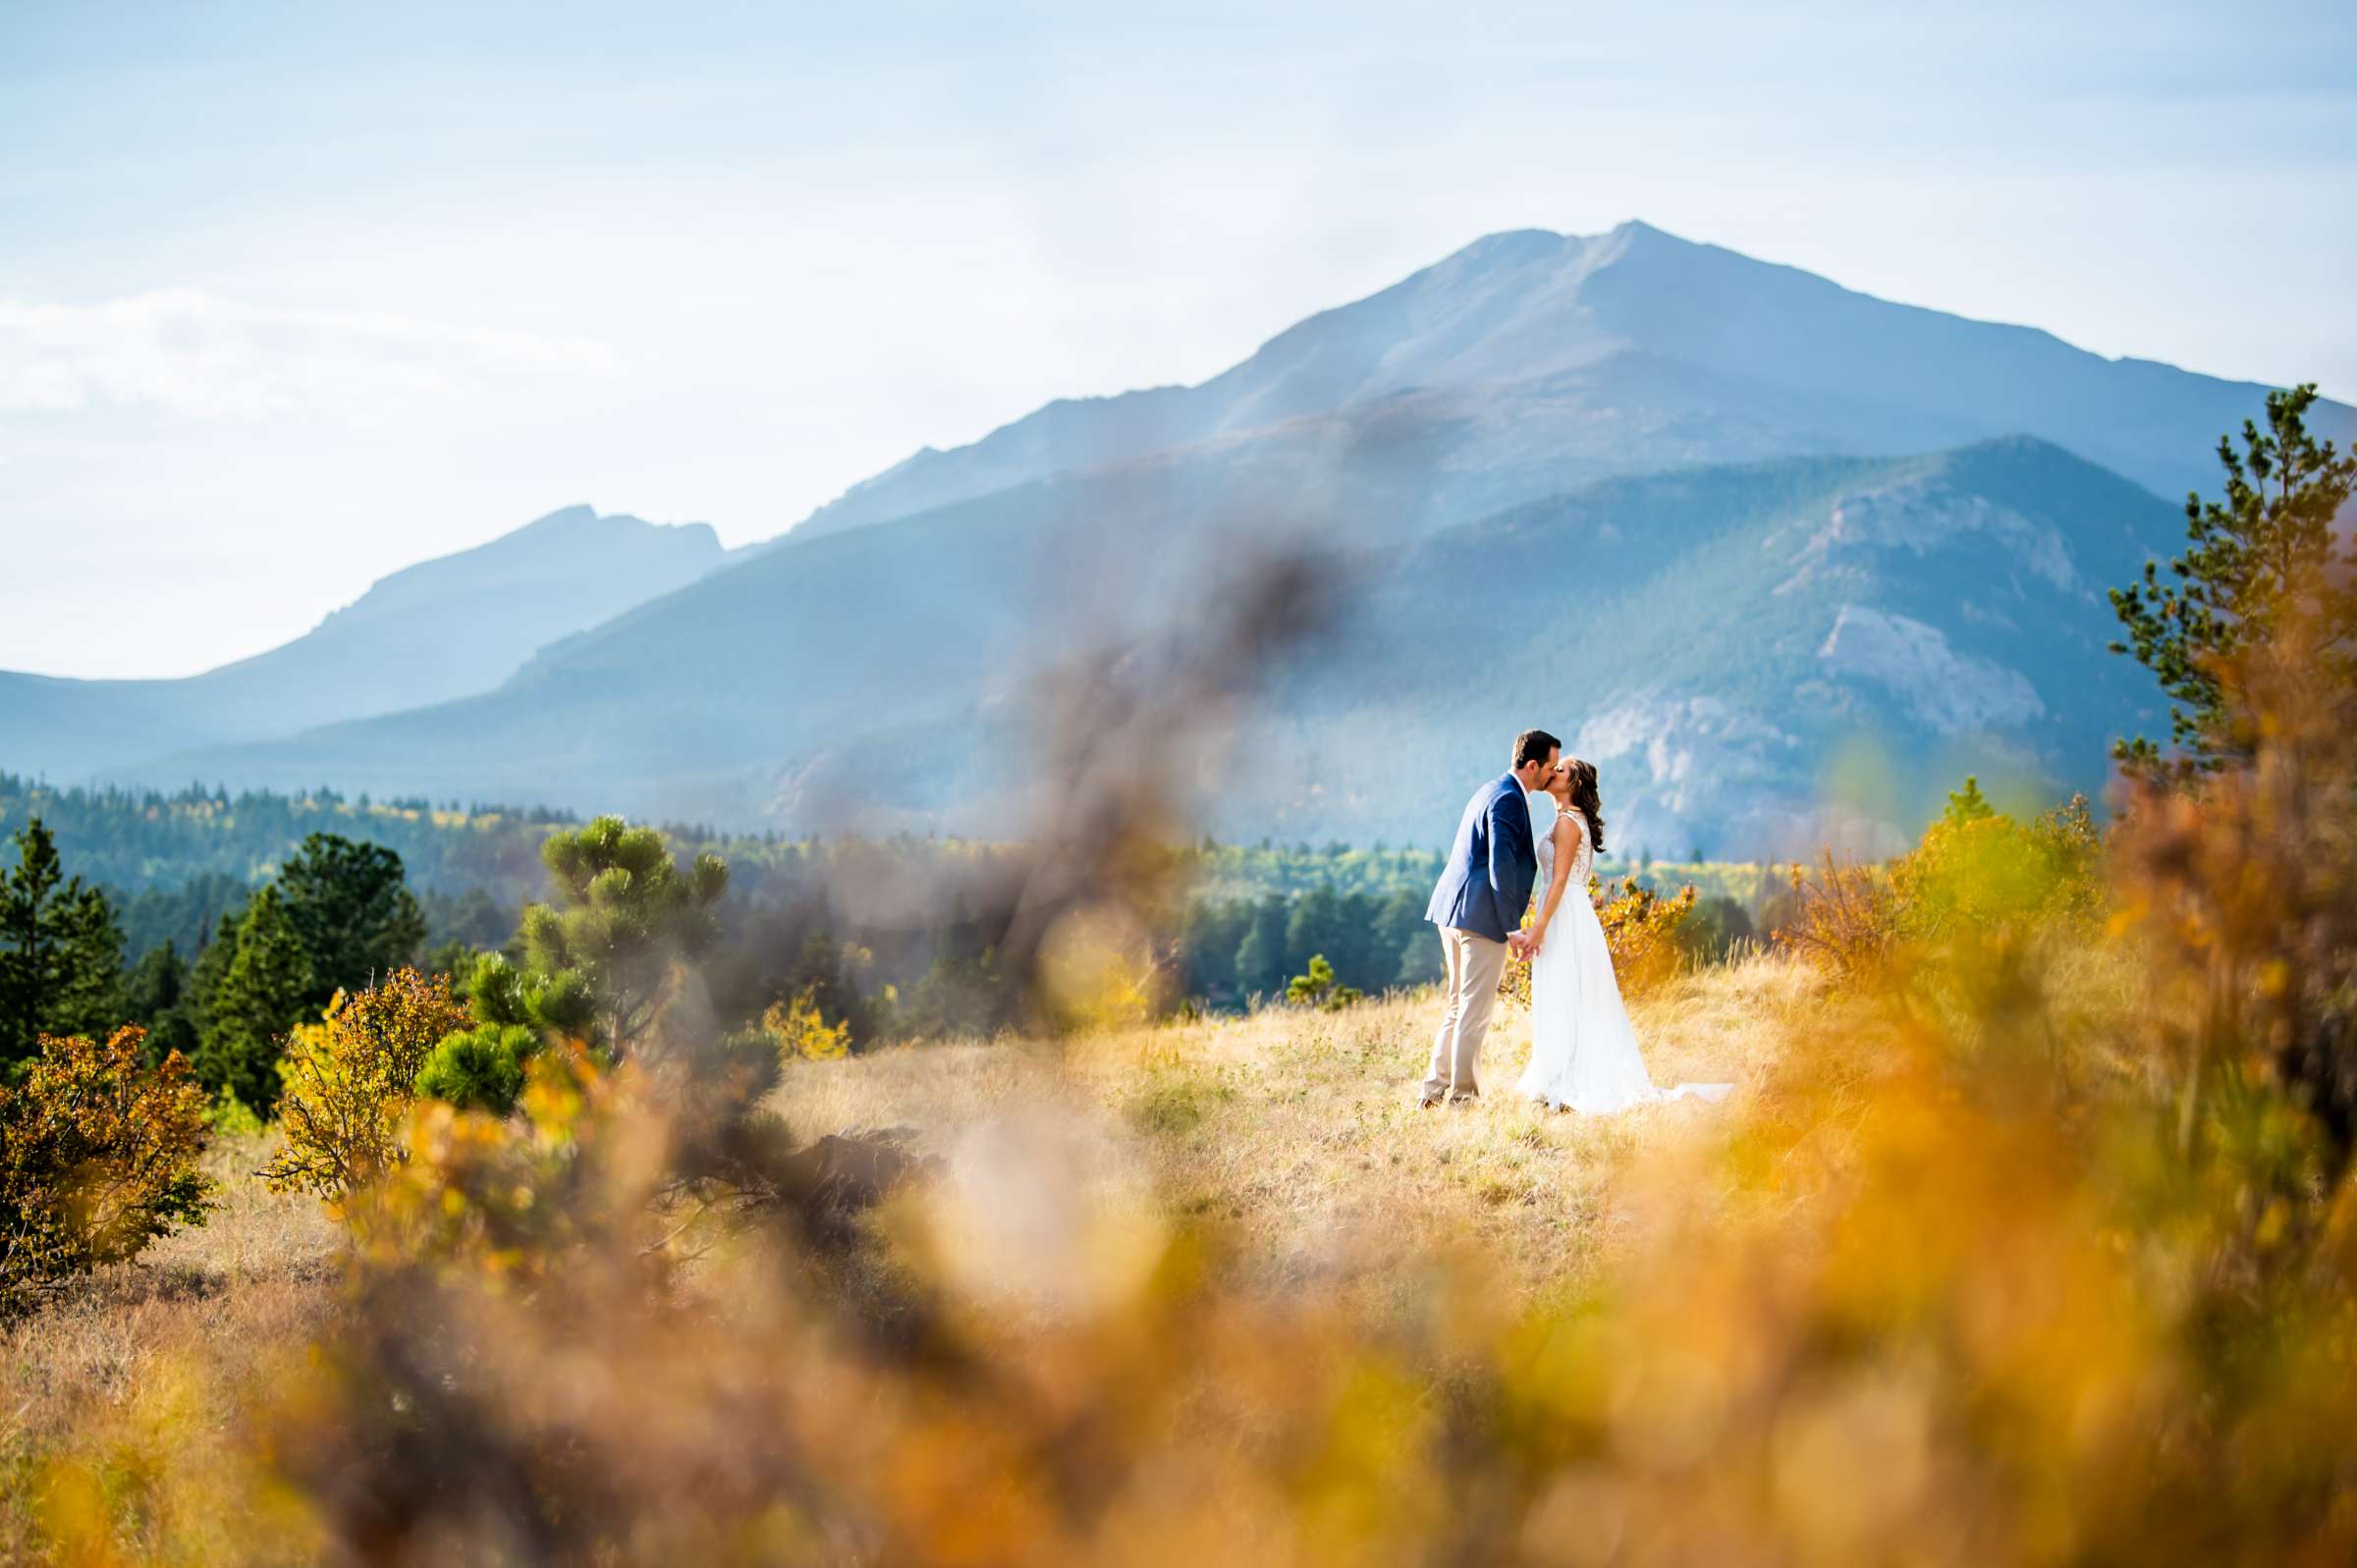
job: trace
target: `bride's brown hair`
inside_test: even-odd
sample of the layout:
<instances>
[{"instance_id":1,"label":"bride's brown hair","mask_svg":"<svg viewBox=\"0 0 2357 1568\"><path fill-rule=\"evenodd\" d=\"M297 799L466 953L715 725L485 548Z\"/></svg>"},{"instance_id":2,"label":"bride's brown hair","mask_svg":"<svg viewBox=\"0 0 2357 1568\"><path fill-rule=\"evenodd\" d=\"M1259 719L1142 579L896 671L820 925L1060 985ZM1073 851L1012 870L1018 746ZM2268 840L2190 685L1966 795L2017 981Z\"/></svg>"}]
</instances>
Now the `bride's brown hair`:
<instances>
[{"instance_id":1,"label":"bride's brown hair","mask_svg":"<svg viewBox=\"0 0 2357 1568\"><path fill-rule=\"evenodd\" d=\"M1581 811L1585 819L1593 848L1599 854L1605 849L1604 831L1597 771L1592 763L1578 758L1567 759L1570 804Z\"/></svg>"}]
</instances>

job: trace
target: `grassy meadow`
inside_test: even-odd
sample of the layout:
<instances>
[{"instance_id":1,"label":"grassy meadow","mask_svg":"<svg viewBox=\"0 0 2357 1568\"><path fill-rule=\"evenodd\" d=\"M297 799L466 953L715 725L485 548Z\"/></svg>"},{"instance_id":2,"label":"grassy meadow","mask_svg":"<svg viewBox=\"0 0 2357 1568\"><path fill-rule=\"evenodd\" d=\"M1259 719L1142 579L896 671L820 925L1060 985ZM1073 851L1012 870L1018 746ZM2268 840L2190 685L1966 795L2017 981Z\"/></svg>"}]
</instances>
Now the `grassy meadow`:
<instances>
[{"instance_id":1,"label":"grassy meadow","mask_svg":"<svg viewBox=\"0 0 2357 1568\"><path fill-rule=\"evenodd\" d=\"M954 1187L977 1145L1006 1132L1057 1154L1057 1173L1094 1191L1127 1220L1167 1227L1209 1217L1228 1235L1233 1283L1250 1291L1340 1290L1376 1322L1414 1310L1438 1262L1476 1262L1508 1299L1525 1302L1593 1284L1628 1246L1644 1216L1642 1168L1689 1165L1725 1141L1731 1122L1719 1108L1684 1102L1603 1119L1545 1113L1507 1092L1529 1046L1524 1012L1503 1002L1484 1057L1489 1097L1479 1106L1421 1111L1412 1100L1439 1001L1427 989L1330 1012L1275 1007L1250 1015L1110 1029L1053 1045L1010 1039L904 1047L791 1067L769 1103L800 1137L903 1127ZM317 1199L268 1191L256 1176L276 1139L270 1134L223 1136L205 1157L222 1205L207 1224L158 1241L136 1262L100 1271L0 1339L0 1461L11 1480L0 1502L0 1559L40 1561L78 1506L98 1508L119 1560L235 1560L240 1539L204 1480L244 1441L249 1401L310 1340L334 1341L348 1302L339 1285L348 1243ZM1656 1080L1731 1079L1756 1095L1826 989L1805 966L1768 954L1687 975L1634 1008ZM79 1502L65 1478L94 1484ZM1046 1310L1014 1291L1018 1310Z\"/></svg>"},{"instance_id":2,"label":"grassy meadow","mask_svg":"<svg viewBox=\"0 0 2357 1568\"><path fill-rule=\"evenodd\" d=\"M1529 1049L1526 1014L1503 1002L1485 1054L1483 1104L1423 1111L1414 1102L1440 1002L1427 989L1331 1012L1272 1007L1249 1015L1086 1035L1061 1048L970 1044L901 1050L795 1068L776 1103L799 1133L910 1125L927 1153L951 1160L978 1122L1072 1118L1111 1166L1143 1181L1171 1217L1214 1216L1227 1227L1245 1274L1274 1285L1324 1275L1379 1299L1438 1250L1477 1249L1523 1297L1590 1278L1634 1219L1623 1206L1623 1175L1640 1160L1725 1134L1725 1119L1684 1102L1604 1119L1546 1113L1509 1092ZM1803 967L1769 956L1697 972L1637 1006L1656 1081L1759 1081L1785 1048L1791 1022L1822 988Z\"/></svg>"}]
</instances>

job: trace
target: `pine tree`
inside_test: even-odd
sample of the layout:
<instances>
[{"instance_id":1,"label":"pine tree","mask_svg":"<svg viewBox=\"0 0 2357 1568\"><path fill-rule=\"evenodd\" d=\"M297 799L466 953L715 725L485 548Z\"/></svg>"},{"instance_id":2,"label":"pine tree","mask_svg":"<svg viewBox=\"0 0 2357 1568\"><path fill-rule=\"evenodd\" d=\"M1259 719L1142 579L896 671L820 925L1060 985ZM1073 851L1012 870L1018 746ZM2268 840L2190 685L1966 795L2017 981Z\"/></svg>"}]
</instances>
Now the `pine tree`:
<instances>
[{"instance_id":1,"label":"pine tree","mask_svg":"<svg viewBox=\"0 0 2357 1568\"><path fill-rule=\"evenodd\" d=\"M2222 436L2217 452L2226 476L2223 500L2186 499L2189 549L2167 565L2173 581L2162 582L2157 565L2148 563L2141 582L2110 594L2128 640L2110 645L2151 670L2170 702L2172 760L2145 736L2118 741L2113 755L2128 771L2151 777L2185 777L2241 762L2250 754L2250 738L2236 736L2225 707L2221 663L2249 647L2272 642L2295 620L2312 645L2288 651L2296 665L2317 670L2345 689L2357 676L2357 595L2349 581L2357 557L2335 534L2334 521L2357 489L2357 455L2343 456L2310 436L2303 420L2318 392L2310 384L2267 395L2267 430L2246 419L2241 454Z\"/></svg>"},{"instance_id":2,"label":"pine tree","mask_svg":"<svg viewBox=\"0 0 2357 1568\"><path fill-rule=\"evenodd\" d=\"M276 1066L288 1032L303 1017L312 988L307 960L276 886L263 888L249 902L235 932L229 957L208 1009L208 1026L199 1043L195 1064L200 1081L217 1093L227 1091L257 1114L267 1115L277 1101L280 1086Z\"/></svg>"},{"instance_id":3,"label":"pine tree","mask_svg":"<svg viewBox=\"0 0 2357 1568\"><path fill-rule=\"evenodd\" d=\"M1180 940L1186 963L1187 988L1190 995L1202 998L1226 996L1236 991L1235 957L1251 917L1251 904L1241 900L1199 901L1189 905L1183 918Z\"/></svg>"},{"instance_id":4,"label":"pine tree","mask_svg":"<svg viewBox=\"0 0 2357 1568\"><path fill-rule=\"evenodd\" d=\"M1952 825L1965 825L1994 818L1997 814L1978 784L1977 776L1967 775L1963 789L1947 793L1944 820Z\"/></svg>"},{"instance_id":5,"label":"pine tree","mask_svg":"<svg viewBox=\"0 0 2357 1568\"><path fill-rule=\"evenodd\" d=\"M1293 900L1287 924L1283 966L1288 980L1314 956L1343 952L1351 938L1343 916L1343 904L1330 883L1324 883Z\"/></svg>"},{"instance_id":6,"label":"pine tree","mask_svg":"<svg viewBox=\"0 0 2357 1568\"><path fill-rule=\"evenodd\" d=\"M599 1042L619 1055L630 1052L655 1019L671 970L680 959L698 957L716 942L720 931L713 909L727 887L727 866L716 855L702 854L685 870L676 865L661 835L650 828L630 829L619 817L605 816L575 832L553 834L543 844L543 857L555 884L557 906L534 904L525 909L521 932L527 971L550 979L576 974L596 999Z\"/></svg>"},{"instance_id":7,"label":"pine tree","mask_svg":"<svg viewBox=\"0 0 2357 1568\"><path fill-rule=\"evenodd\" d=\"M1325 948L1345 988L1379 991L1392 983L1398 951L1378 927L1384 908L1381 900L1367 892L1355 892L1343 895L1340 901L1340 929L1333 942Z\"/></svg>"},{"instance_id":8,"label":"pine tree","mask_svg":"<svg viewBox=\"0 0 2357 1568\"><path fill-rule=\"evenodd\" d=\"M1316 1005L1322 1003L1335 987L1336 971L1323 953L1311 955L1303 973L1293 976L1287 986L1286 1000L1296 1005Z\"/></svg>"},{"instance_id":9,"label":"pine tree","mask_svg":"<svg viewBox=\"0 0 2357 1568\"><path fill-rule=\"evenodd\" d=\"M37 816L14 837L19 863L0 880L0 1066L12 1071L36 1054L41 1035L105 1037L114 1025L122 964L122 936L103 892L65 875L53 837Z\"/></svg>"},{"instance_id":10,"label":"pine tree","mask_svg":"<svg viewBox=\"0 0 2357 1568\"><path fill-rule=\"evenodd\" d=\"M1246 995L1274 996L1282 991L1288 976L1286 947L1288 921L1286 901L1281 895L1270 893L1253 906L1251 922L1236 951L1235 980L1238 990Z\"/></svg>"},{"instance_id":11,"label":"pine tree","mask_svg":"<svg viewBox=\"0 0 2357 1568\"><path fill-rule=\"evenodd\" d=\"M162 945L149 950L133 966L123 983L121 1009L125 1020L147 1030L143 1048L150 1062L158 1062L175 1051L192 1058L198 1034L192 1011L191 968L180 956L174 943L168 939Z\"/></svg>"},{"instance_id":12,"label":"pine tree","mask_svg":"<svg viewBox=\"0 0 2357 1568\"><path fill-rule=\"evenodd\" d=\"M425 923L417 901L406 887L402 857L387 847L315 833L305 837L297 855L283 867L277 879L289 922L302 947L311 978L304 1000L310 1009L322 1008L339 989L356 993L413 960L425 939Z\"/></svg>"},{"instance_id":13,"label":"pine tree","mask_svg":"<svg viewBox=\"0 0 2357 1568\"><path fill-rule=\"evenodd\" d=\"M825 923L814 924L804 938L796 957L788 974L782 996L802 996L826 1018L849 1030L849 1040L859 1050L875 1044L876 1015L852 979L850 955Z\"/></svg>"},{"instance_id":14,"label":"pine tree","mask_svg":"<svg viewBox=\"0 0 2357 1568\"><path fill-rule=\"evenodd\" d=\"M1402 889L1392 893L1377 918L1378 949L1389 966L1381 984L1412 986L1434 983L1444 978L1445 966L1436 928L1423 917L1427 898L1413 889Z\"/></svg>"},{"instance_id":15,"label":"pine tree","mask_svg":"<svg viewBox=\"0 0 2357 1568\"><path fill-rule=\"evenodd\" d=\"M199 946L191 966L183 1005L200 1040L210 1029L214 1002L236 948L236 931L245 913L245 904L222 911Z\"/></svg>"}]
</instances>

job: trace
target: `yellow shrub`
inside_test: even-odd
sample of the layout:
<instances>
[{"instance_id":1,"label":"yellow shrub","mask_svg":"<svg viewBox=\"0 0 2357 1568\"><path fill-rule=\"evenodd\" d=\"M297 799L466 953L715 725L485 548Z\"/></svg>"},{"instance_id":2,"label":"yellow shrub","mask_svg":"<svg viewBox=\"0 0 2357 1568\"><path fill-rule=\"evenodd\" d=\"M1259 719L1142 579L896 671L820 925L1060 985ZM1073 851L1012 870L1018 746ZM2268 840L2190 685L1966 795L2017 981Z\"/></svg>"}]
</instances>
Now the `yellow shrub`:
<instances>
[{"instance_id":1,"label":"yellow shrub","mask_svg":"<svg viewBox=\"0 0 2357 1568\"><path fill-rule=\"evenodd\" d=\"M1620 988L1625 995L1636 996L1655 989L1682 970L1685 956L1676 940L1678 929L1693 911L1698 896L1696 888L1687 885L1674 896L1663 897L1631 877L1623 882L1619 892L1599 909Z\"/></svg>"},{"instance_id":2,"label":"yellow shrub","mask_svg":"<svg viewBox=\"0 0 2357 1568\"><path fill-rule=\"evenodd\" d=\"M396 1118L399 1156L384 1179L352 1196L347 1211L361 1262L370 1269L399 1271L416 1265L507 1291L527 1284L572 1259L572 1248L594 1242L614 1243L629 1257L636 1248L606 1233L607 1224L652 1222L642 1208L651 1196L646 1165L627 1161L629 1191L578 1192L583 1138L593 1141L614 1119L619 1076L602 1069L591 1053L576 1042L563 1040L530 1058L517 1115L503 1116L420 1098ZM636 1084L632 1069L624 1068L619 1079Z\"/></svg>"},{"instance_id":3,"label":"yellow shrub","mask_svg":"<svg viewBox=\"0 0 2357 1568\"><path fill-rule=\"evenodd\" d=\"M1679 926L1693 912L1698 896L1696 888L1688 885L1673 896L1664 897L1631 877L1624 880L1618 892L1607 900L1597 880L1590 877L1587 892L1606 936L1617 983L1624 996L1641 996L1682 970L1686 957L1675 940ZM1525 962L1509 961L1501 979L1500 993L1529 1004L1531 993L1530 966ZM1535 911L1526 910L1522 927L1529 928Z\"/></svg>"},{"instance_id":4,"label":"yellow shrub","mask_svg":"<svg viewBox=\"0 0 2357 1568\"><path fill-rule=\"evenodd\" d=\"M827 1023L817 1003L815 987L806 987L793 998L772 1002L762 1015L758 1028L776 1043L782 1061L839 1059L850 1055L852 1042L848 1022Z\"/></svg>"},{"instance_id":5,"label":"yellow shrub","mask_svg":"<svg viewBox=\"0 0 2357 1568\"><path fill-rule=\"evenodd\" d=\"M366 991L337 995L320 1023L297 1026L280 1066L284 1087L278 1112L286 1148L260 1172L275 1190L308 1190L335 1201L375 1178L401 1157L397 1132L419 1070L438 1042L471 1022L466 1009L451 996L449 979L403 968Z\"/></svg>"}]
</instances>

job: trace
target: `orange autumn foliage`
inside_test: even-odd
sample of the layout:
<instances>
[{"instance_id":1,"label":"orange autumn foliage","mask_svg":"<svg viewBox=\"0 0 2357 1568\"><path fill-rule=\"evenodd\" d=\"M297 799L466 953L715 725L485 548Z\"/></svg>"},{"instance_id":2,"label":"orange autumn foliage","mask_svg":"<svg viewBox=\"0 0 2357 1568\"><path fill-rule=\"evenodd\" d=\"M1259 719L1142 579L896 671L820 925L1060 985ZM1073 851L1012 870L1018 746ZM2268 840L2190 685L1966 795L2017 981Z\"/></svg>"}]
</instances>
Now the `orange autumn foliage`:
<instances>
[{"instance_id":1,"label":"orange autumn foliage","mask_svg":"<svg viewBox=\"0 0 2357 1568\"><path fill-rule=\"evenodd\" d=\"M152 1068L140 1059L144 1030L125 1026L100 1044L83 1037L45 1038L20 1088L0 1087L0 1310L27 1308L82 1271L134 1257L151 1241L180 1225L199 1222L208 1209L209 1184L195 1166L208 1130L206 1098L177 1052Z\"/></svg>"}]
</instances>

